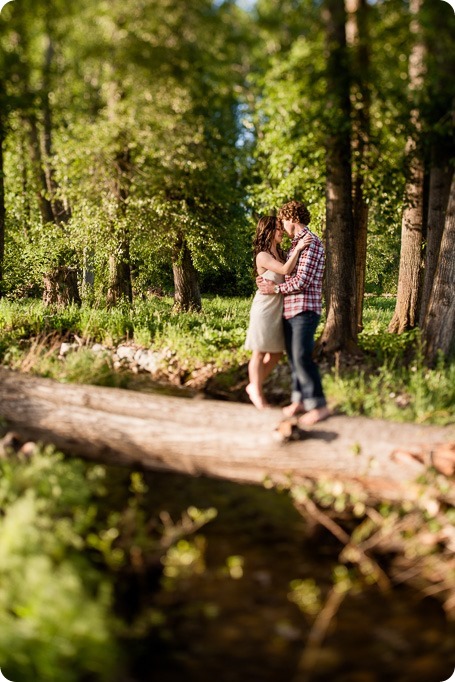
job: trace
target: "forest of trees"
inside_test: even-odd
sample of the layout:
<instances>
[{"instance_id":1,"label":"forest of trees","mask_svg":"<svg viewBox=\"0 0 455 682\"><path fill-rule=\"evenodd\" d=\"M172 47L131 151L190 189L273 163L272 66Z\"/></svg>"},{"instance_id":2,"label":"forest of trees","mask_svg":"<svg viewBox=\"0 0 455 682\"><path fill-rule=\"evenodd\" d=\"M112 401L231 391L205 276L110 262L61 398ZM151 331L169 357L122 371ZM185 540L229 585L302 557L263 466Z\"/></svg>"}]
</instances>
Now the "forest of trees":
<instances>
[{"instance_id":1,"label":"forest of trees","mask_svg":"<svg viewBox=\"0 0 455 682\"><path fill-rule=\"evenodd\" d=\"M136 0L95 3L88 1L13 0L0 12L0 295L15 298L34 296L51 303L83 300L110 306L145 295L150 288L173 292L177 307L200 309L202 292L248 295L252 292L251 237L258 214L274 211L292 197L306 202L312 211L312 228L325 238L327 257L325 293L326 323L320 342L326 351L355 351L361 326L364 291L398 294L389 332L399 333L420 325L429 362L454 351L455 329L454 188L455 16L451 6L439 0L279 0L260 0L248 11L231 0Z\"/></svg>"}]
</instances>

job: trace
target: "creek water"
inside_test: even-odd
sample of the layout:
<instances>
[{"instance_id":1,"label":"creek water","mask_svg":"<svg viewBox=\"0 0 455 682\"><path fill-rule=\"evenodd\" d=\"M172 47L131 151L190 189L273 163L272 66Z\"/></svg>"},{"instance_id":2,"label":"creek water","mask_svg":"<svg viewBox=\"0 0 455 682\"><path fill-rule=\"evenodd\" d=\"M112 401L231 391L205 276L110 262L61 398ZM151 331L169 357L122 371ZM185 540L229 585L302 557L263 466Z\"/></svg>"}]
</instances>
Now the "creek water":
<instances>
[{"instance_id":1,"label":"creek water","mask_svg":"<svg viewBox=\"0 0 455 682\"><path fill-rule=\"evenodd\" d=\"M156 518L164 509L176 523L188 507L215 508L218 516L181 544L165 576L159 568L121 582L118 596L123 614L133 622L140 614L143 622L154 623L154 627L144 627L144 637L126 637L123 642L128 671L127 682L157 681L162 682L334 682L438 682L449 678L455 667L455 623L448 620L439 602L403 585L386 594L373 585L352 590L329 619L324 637L306 656L306 666L302 668L303 656L316 616L304 613L292 599L294 581L314 581L324 599L332 583L332 574L341 546L330 534L299 514L286 493L257 487L171 474L145 473L147 487L146 502L147 514Z\"/></svg>"}]
</instances>

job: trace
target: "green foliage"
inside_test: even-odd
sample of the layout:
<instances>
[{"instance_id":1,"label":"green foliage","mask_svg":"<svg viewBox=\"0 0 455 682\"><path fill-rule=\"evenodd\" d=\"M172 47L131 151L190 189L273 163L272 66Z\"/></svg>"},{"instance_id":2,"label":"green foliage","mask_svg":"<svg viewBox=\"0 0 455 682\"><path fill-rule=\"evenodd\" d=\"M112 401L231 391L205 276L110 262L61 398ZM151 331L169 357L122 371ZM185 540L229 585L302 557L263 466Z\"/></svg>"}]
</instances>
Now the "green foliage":
<instances>
[{"instance_id":1,"label":"green foliage","mask_svg":"<svg viewBox=\"0 0 455 682\"><path fill-rule=\"evenodd\" d=\"M1 22L2 111L5 115L4 163L6 223L3 291L11 296L40 295L43 274L59 264L76 266L86 302L103 300L111 279L109 258L130 263L136 297L155 287L171 293L173 285L172 262L178 262L182 237L188 245L205 293L245 295L251 292L251 236L256 214L271 211L292 197L303 199L312 207L312 227L321 235L325 229L325 143L333 114L327 105L323 5L305 0L277 2L260 0L251 12L242 11L235 2L185 2L131 0L127 13L121 0L99 5L83 0L70 8L66 2L55 2L51 14L43 0L21 0L21 8L10 3ZM408 92L408 63L412 42L409 26L409 3L389 0L367 4L369 66L366 85L371 99L369 141L360 169L355 147L353 151L354 170L361 170L369 213L367 292L394 292L396 287L403 193L407 171L405 150L411 108L417 104L421 109L423 151L427 161L435 142L453 152L453 131L450 114L453 98L454 18L443 4L425 2L420 18L427 47L425 84L418 96ZM71 211L71 218L59 226L44 221L37 198L60 202ZM35 158L45 141L44 123L49 113L52 126L50 158ZM83 284L84 271L94 276L94 289ZM46 62L48 40L55 51L50 63ZM353 83L358 77L356 60L351 60Z\"/></svg>"},{"instance_id":2,"label":"green foliage","mask_svg":"<svg viewBox=\"0 0 455 682\"><path fill-rule=\"evenodd\" d=\"M297 605L302 612L311 616L317 615L321 609L320 590L314 579L298 580L292 580L290 585L291 591L289 599Z\"/></svg>"},{"instance_id":3,"label":"green foliage","mask_svg":"<svg viewBox=\"0 0 455 682\"><path fill-rule=\"evenodd\" d=\"M9 123L5 161L7 236L5 291L10 292L40 285L43 272L55 263L75 264L80 271L89 266L95 277L96 296L104 296L108 282L108 258L114 256L127 259L132 266L137 294L151 286L168 286L171 261L179 260L178 245L184 235L197 270L205 276L229 271L231 263L247 264L249 253L244 240L246 225L243 215L243 148L237 144L241 126L237 111L243 79L241 64L248 27L247 16L232 3L214 4L208 0L191 5L182 0L173 3L163 0L151 6L142 0L134 0L127 15L120 0L96 7L84 0L72 13L63 4L54 6L51 22L44 4L37 0L35 9L31 3L5 27L2 46L9 50L10 62L6 82L8 101L14 102ZM37 149L33 125L38 136L43 136L42 107L49 94L52 117L52 152L43 169L55 179L54 197L43 186L42 171L33 155L29 159L24 150ZM62 226L42 225L36 196L59 200L71 208L71 219ZM45 62L44 47L49 38L56 52L48 71L41 65ZM157 272L161 271L164 278L157 282Z\"/></svg>"},{"instance_id":4,"label":"green foliage","mask_svg":"<svg viewBox=\"0 0 455 682\"><path fill-rule=\"evenodd\" d=\"M360 483L324 477L290 485L289 490L295 506L305 518L316 519L342 543L338 559L333 565L331 585L325 604L321 596L328 586L312 579L291 581L289 598L307 615L314 617L321 616L335 590L341 596L361 591L368 586L377 585L383 593L389 592L394 582L400 583L409 580L417 586L425 594L424 586L439 593L450 611L454 593L453 580L453 553L447 537L454 511L448 495L451 482L434 470L429 470L415 487L412 499L383 502L373 497ZM400 557L397 566L390 571L390 566L397 551ZM330 618L335 615L337 609L329 608Z\"/></svg>"},{"instance_id":5,"label":"green foliage","mask_svg":"<svg viewBox=\"0 0 455 682\"><path fill-rule=\"evenodd\" d=\"M187 538L216 516L215 508L199 509L191 505L176 523L164 511L159 519L151 519L147 499L148 489L141 472L110 469L74 458L68 459L51 448L36 448L30 456L8 454L0 460L0 655L0 667L8 679L74 682L84 679L108 680L121 679L129 652L122 649L122 640L126 635L129 647L134 639L140 639L163 624L163 614L157 609L138 613L134 622L124 622L117 614L120 606L115 601L114 580L119 584L136 571L142 572L147 563L162 565L169 588L187 575L194 574L203 563L204 539L197 536L193 541Z\"/></svg>"},{"instance_id":6,"label":"green foliage","mask_svg":"<svg viewBox=\"0 0 455 682\"><path fill-rule=\"evenodd\" d=\"M34 455L32 462L1 460L0 503L4 512L0 520L0 666L10 679L42 679L69 682L79 680L83 674L95 674L99 680L109 680L118 662L118 653L113 636L110 612L112 597L110 585L81 552L85 546L87 534L93 528L94 516L93 499L103 493L104 470L100 467L92 467L87 477L87 467L80 461L65 462L62 456L48 449Z\"/></svg>"},{"instance_id":7,"label":"green foliage","mask_svg":"<svg viewBox=\"0 0 455 682\"><path fill-rule=\"evenodd\" d=\"M415 329L400 335L392 334L385 331L393 311L394 298L371 298L366 300L364 319L365 327L359 338L359 342L366 355L360 366L353 370L348 367L328 372L324 377L324 386L334 406L349 415L363 414L370 417L389 419L396 421L424 423L428 422L442 424L453 423L455 418L453 408L455 401L455 362L448 363L442 357L434 370L426 366L421 346L419 329Z\"/></svg>"},{"instance_id":8,"label":"green foliage","mask_svg":"<svg viewBox=\"0 0 455 682\"><path fill-rule=\"evenodd\" d=\"M272 211L291 198L303 198L312 208L312 227L318 231L322 231L324 210L324 129L321 123L324 113L323 36L317 16L310 3L303 2L298 12L292 2L280 7L280 20L276 17L277 7L267 3L259 3L259 25L262 29L262 52L258 51L256 67L251 76L252 86L257 94L252 115L257 137L253 181L250 187L251 203L255 211L259 213Z\"/></svg>"}]
</instances>

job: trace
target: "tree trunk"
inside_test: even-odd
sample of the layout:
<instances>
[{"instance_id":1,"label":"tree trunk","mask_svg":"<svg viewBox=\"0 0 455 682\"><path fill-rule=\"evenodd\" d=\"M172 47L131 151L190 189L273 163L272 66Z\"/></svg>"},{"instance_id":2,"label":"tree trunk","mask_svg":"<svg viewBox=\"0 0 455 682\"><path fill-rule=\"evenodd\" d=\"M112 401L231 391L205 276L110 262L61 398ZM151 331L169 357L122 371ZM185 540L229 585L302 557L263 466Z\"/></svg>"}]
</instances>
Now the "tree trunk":
<instances>
[{"instance_id":1,"label":"tree trunk","mask_svg":"<svg viewBox=\"0 0 455 682\"><path fill-rule=\"evenodd\" d=\"M89 247L85 247L83 253L82 280L82 294L85 299L90 299L94 291L95 277L94 263L95 257L95 252Z\"/></svg>"},{"instance_id":2,"label":"tree trunk","mask_svg":"<svg viewBox=\"0 0 455 682\"><path fill-rule=\"evenodd\" d=\"M50 199L53 217L53 221L57 224L68 221L70 217L70 211L66 209L62 201L58 196L58 187L52 165L52 158L53 154L52 145L52 115L49 96L51 89L51 75L52 61L54 54L53 42L49 34L46 38L47 43L45 51L45 56L43 72L43 82L41 92L41 96L43 116L42 142L41 146L43 162L44 174L47 190L47 194Z\"/></svg>"},{"instance_id":3,"label":"tree trunk","mask_svg":"<svg viewBox=\"0 0 455 682\"><path fill-rule=\"evenodd\" d=\"M353 116L352 143L353 167L353 213L355 244L356 302L356 316L358 332L363 329L363 303L365 286L367 243L368 217L369 210L364 194L364 176L368 169L368 156L370 137L370 108L371 104L370 79L370 65L368 19L369 7L366 0L346 0L348 18L346 26L347 40L352 49L353 55L353 81L351 89L351 100Z\"/></svg>"},{"instance_id":4,"label":"tree trunk","mask_svg":"<svg viewBox=\"0 0 455 682\"><path fill-rule=\"evenodd\" d=\"M22 130L20 133L20 150L21 170L20 168L23 203L22 221L24 232L28 233L32 220L33 211L31 197L33 193L29 189L29 169L27 149L28 145L27 138L28 140L27 130Z\"/></svg>"},{"instance_id":5,"label":"tree trunk","mask_svg":"<svg viewBox=\"0 0 455 682\"><path fill-rule=\"evenodd\" d=\"M442 352L447 357L453 355L455 351L455 221L455 175L453 175L451 185L450 196L441 243L438 262L433 288L423 326L423 338L427 360L432 364L436 361L438 352Z\"/></svg>"},{"instance_id":6,"label":"tree trunk","mask_svg":"<svg viewBox=\"0 0 455 682\"><path fill-rule=\"evenodd\" d=\"M326 28L327 52L327 100L329 127L326 149L327 178L326 183L326 264L327 322L317 346L325 353L332 353L339 350L351 353L357 352L357 326L355 314L356 291L355 276L355 246L352 207L350 102L349 81L345 28L345 13L343 3L338 0L326 0L324 7L324 17Z\"/></svg>"},{"instance_id":7,"label":"tree trunk","mask_svg":"<svg viewBox=\"0 0 455 682\"><path fill-rule=\"evenodd\" d=\"M108 306L115 306L119 301L126 300L132 303L132 286L129 247L129 243L126 239L119 247L120 254L111 254L109 257L109 283L106 300Z\"/></svg>"},{"instance_id":8,"label":"tree trunk","mask_svg":"<svg viewBox=\"0 0 455 682\"><path fill-rule=\"evenodd\" d=\"M32 48L30 44L30 30L25 20L25 15L18 17L19 23L17 37L20 42L21 50L24 56L20 62L20 82L22 89L23 106L21 115L24 123L24 127L27 132L29 152L36 191L38 206L43 224L54 223L55 219L45 171L46 163L44 156L43 146L40 141L41 134L37 116L37 109L42 113L35 92L32 87L31 62L28 56ZM42 74L43 83L47 81L50 71L50 62L46 67L46 57ZM51 88L47 82L47 91Z\"/></svg>"},{"instance_id":9,"label":"tree trunk","mask_svg":"<svg viewBox=\"0 0 455 682\"><path fill-rule=\"evenodd\" d=\"M421 327L423 325L433 286L439 255L444 226L453 170L450 164L450 156L447 152L447 148L441 149L433 148L430 175L429 202L428 208L426 253L422 294L419 322Z\"/></svg>"},{"instance_id":10,"label":"tree trunk","mask_svg":"<svg viewBox=\"0 0 455 682\"><path fill-rule=\"evenodd\" d=\"M448 87L450 73L455 70L455 51L453 47L453 32L448 24L445 16L436 3L427 4L427 20L432 29L426 31L428 61L428 89L427 96L429 108L427 112L427 128L431 141L431 150L429 174L429 189L426 231L425 260L419 318L419 325L423 327L433 287L444 226L453 172L452 160L455 155L455 143L453 132L455 121L455 101L453 88Z\"/></svg>"},{"instance_id":11,"label":"tree trunk","mask_svg":"<svg viewBox=\"0 0 455 682\"><path fill-rule=\"evenodd\" d=\"M425 172L423 155L418 138L421 131L421 121L420 112L415 102L410 117L412 131L408 138L405 152L409 168L405 194L405 204L402 216L401 246L396 308L388 329L392 333L401 333L416 326L418 319L418 312L422 262L421 258L424 223L424 186ZM425 47L422 37L418 16L423 0L410 0L410 10L413 16L410 25L410 29L415 41L409 60L409 88L414 99L423 86Z\"/></svg>"},{"instance_id":12,"label":"tree trunk","mask_svg":"<svg viewBox=\"0 0 455 682\"><path fill-rule=\"evenodd\" d=\"M60 225L69 218L69 213L65 210L61 201L57 198L58 187L54 177L51 160L52 156L52 121L49 97L51 90L51 72L53 53L52 42L48 34L42 73L42 86L38 103L31 87L30 63L24 59L22 72L24 93L27 103L26 111L22 116L28 127L29 148L37 193L39 210L44 224L49 223ZM80 297L77 288L77 277L75 271L62 262L58 261L58 266L44 275L44 283L43 301L48 304L54 304L65 305L70 302L80 303ZM21 37L25 53L27 46L27 30L23 22L22 27ZM51 9L48 2L44 9L47 13L46 21L49 21ZM37 109L41 115L40 124L37 115Z\"/></svg>"},{"instance_id":13,"label":"tree trunk","mask_svg":"<svg viewBox=\"0 0 455 682\"><path fill-rule=\"evenodd\" d=\"M44 276L44 281L43 302L47 305L54 305L65 306L71 303L81 304L78 288L77 273L75 269L64 266L59 266Z\"/></svg>"},{"instance_id":14,"label":"tree trunk","mask_svg":"<svg viewBox=\"0 0 455 682\"><path fill-rule=\"evenodd\" d=\"M425 470L423 464L412 457L403 456L412 449L416 456L427 450L435 451L435 444L452 442L455 438L453 427L433 427L336 416L300 434L303 440L284 440L280 434L290 422L280 422L281 415L278 408L260 412L248 405L208 400L204 401L139 393L117 389L64 384L0 369L0 413L23 438L53 443L67 453L112 464L118 463L152 469L225 478L236 481L262 484L267 477L277 484L329 475L361 486L384 497L408 499L418 493L412 482Z\"/></svg>"},{"instance_id":15,"label":"tree trunk","mask_svg":"<svg viewBox=\"0 0 455 682\"><path fill-rule=\"evenodd\" d=\"M173 272L175 292L174 295L174 304L176 308L184 311L193 310L200 311L202 306L199 282L197 272L194 266L190 251L184 237L180 235L173 251Z\"/></svg>"},{"instance_id":16,"label":"tree trunk","mask_svg":"<svg viewBox=\"0 0 455 682\"><path fill-rule=\"evenodd\" d=\"M116 252L109 255L109 282L107 294L107 306L113 306L123 299L132 302L133 298L132 289L130 246L129 233L126 218L126 203L129 195L130 183L130 155L124 134L119 133L119 150L116 155L113 167L112 194L116 197L119 228L112 224L112 230L115 234L117 245ZM111 110L115 107L113 95L110 102ZM115 115L111 111L111 116Z\"/></svg>"},{"instance_id":17,"label":"tree trunk","mask_svg":"<svg viewBox=\"0 0 455 682\"><path fill-rule=\"evenodd\" d=\"M24 118L28 127L29 137L29 151L35 178L37 190L37 195L38 205L42 220L44 224L54 222L54 215L51 202L47 196L47 185L40 145L38 127L35 113L33 112Z\"/></svg>"}]
</instances>

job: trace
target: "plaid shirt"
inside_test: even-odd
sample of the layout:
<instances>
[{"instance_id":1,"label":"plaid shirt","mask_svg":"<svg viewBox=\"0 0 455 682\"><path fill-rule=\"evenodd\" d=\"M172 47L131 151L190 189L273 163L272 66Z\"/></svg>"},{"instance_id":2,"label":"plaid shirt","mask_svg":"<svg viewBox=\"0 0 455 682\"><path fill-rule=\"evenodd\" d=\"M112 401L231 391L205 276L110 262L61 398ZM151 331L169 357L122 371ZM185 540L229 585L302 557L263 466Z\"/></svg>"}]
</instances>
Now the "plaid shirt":
<instances>
[{"instance_id":1,"label":"plaid shirt","mask_svg":"<svg viewBox=\"0 0 455 682\"><path fill-rule=\"evenodd\" d=\"M311 233L313 238L309 246L300 255L296 267L291 275L285 275L285 282L279 285L280 290L284 297L284 318L289 319L302 312L312 310L321 315L322 305L322 283L325 259L323 246L321 241L315 234ZM306 226L296 235L292 241L288 256L292 253L298 241L310 232Z\"/></svg>"}]
</instances>

